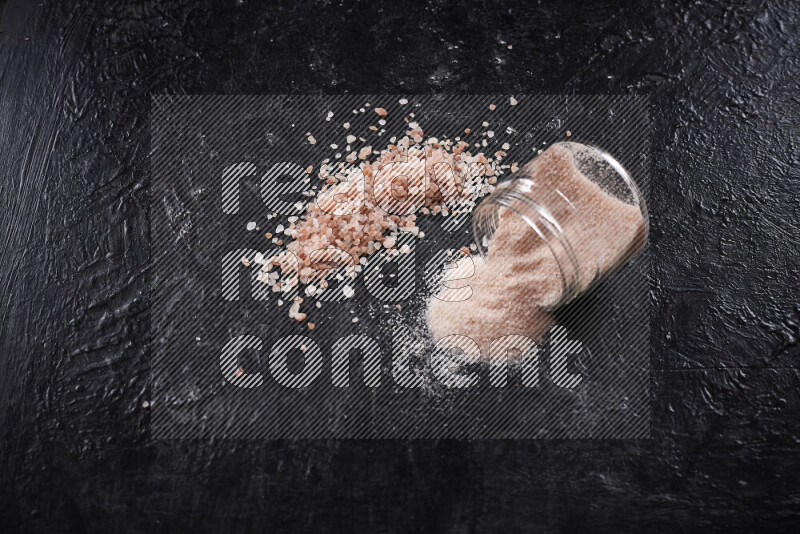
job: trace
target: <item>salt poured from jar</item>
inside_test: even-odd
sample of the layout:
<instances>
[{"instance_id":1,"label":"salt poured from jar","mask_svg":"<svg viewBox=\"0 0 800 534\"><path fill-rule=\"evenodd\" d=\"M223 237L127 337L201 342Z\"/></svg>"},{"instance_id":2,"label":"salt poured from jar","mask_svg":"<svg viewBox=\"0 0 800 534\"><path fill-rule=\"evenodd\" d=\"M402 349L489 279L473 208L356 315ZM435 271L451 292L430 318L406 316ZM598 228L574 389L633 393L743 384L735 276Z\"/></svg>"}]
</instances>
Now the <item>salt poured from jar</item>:
<instances>
[{"instance_id":1,"label":"salt poured from jar","mask_svg":"<svg viewBox=\"0 0 800 534\"><path fill-rule=\"evenodd\" d=\"M505 357L505 354L490 354L492 341L511 335L522 335L538 342L552 325L551 312L586 291L618 269L639 252L646 241L649 227L647 210L640 191L625 169L609 154L593 146L569 142L554 144L498 186L497 190L480 204L473 215L473 231L481 256L475 263L475 274L461 283L472 287L472 295L467 300L458 300L461 291L449 289L430 298L426 318L430 330L436 340L451 335L467 336L476 342L484 358Z\"/></svg>"}]
</instances>

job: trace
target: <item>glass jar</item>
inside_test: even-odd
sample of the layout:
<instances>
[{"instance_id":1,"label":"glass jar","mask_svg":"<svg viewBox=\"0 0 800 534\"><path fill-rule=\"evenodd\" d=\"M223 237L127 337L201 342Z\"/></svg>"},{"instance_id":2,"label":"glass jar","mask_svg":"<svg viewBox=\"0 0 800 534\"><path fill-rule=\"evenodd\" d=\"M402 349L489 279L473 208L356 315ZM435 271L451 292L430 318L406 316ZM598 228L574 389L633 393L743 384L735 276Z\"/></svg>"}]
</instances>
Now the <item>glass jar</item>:
<instances>
[{"instance_id":1,"label":"glass jar","mask_svg":"<svg viewBox=\"0 0 800 534\"><path fill-rule=\"evenodd\" d=\"M552 145L498 185L494 192L480 203L473 213L473 233L479 252L491 268L492 237L497 229L503 210L510 210L513 216L521 217L533 231L524 238L530 240L530 247L547 247L558 268L552 271L560 273L560 290L551 301L533 303L547 311L562 306L606 278L642 250L649 233L649 218L645 202L639 188L621 164L604 150L590 145L571 142L561 142Z\"/></svg>"}]
</instances>

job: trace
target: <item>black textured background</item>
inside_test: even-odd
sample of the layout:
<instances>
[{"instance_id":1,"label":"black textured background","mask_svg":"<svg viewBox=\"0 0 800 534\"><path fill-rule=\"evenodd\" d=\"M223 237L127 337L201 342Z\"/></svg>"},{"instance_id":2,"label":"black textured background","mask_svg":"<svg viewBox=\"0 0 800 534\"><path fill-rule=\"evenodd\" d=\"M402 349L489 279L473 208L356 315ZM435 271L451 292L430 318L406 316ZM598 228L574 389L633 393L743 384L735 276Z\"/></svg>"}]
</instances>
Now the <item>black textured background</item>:
<instances>
[{"instance_id":1,"label":"black textured background","mask_svg":"<svg viewBox=\"0 0 800 534\"><path fill-rule=\"evenodd\" d=\"M0 529L10 532L351 531L385 532L682 531L705 529L736 531L789 530L800 512L799 248L798 4L790 0L766 2L476 3L468 7L442 2L284 3L187 1L177 7L162 2L10 1L0 23L0 385ZM652 441L396 441L150 442L147 411L148 295L147 166L150 93L426 93L437 92L647 93L653 98L652 242L654 259L652 353Z\"/></svg>"}]
</instances>

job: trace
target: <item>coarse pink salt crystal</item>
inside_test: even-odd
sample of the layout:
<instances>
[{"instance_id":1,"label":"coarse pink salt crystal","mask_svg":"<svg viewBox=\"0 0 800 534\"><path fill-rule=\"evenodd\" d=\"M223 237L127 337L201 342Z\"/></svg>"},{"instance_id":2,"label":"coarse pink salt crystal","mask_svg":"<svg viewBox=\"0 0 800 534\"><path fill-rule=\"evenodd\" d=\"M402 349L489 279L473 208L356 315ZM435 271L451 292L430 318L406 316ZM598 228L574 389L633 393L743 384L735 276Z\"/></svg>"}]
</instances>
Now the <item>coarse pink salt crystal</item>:
<instances>
[{"instance_id":1,"label":"coarse pink salt crystal","mask_svg":"<svg viewBox=\"0 0 800 534\"><path fill-rule=\"evenodd\" d=\"M366 159L371 155L372 151L372 147L370 146L366 146L361 148L358 154L359 159L363 159L362 160Z\"/></svg>"}]
</instances>

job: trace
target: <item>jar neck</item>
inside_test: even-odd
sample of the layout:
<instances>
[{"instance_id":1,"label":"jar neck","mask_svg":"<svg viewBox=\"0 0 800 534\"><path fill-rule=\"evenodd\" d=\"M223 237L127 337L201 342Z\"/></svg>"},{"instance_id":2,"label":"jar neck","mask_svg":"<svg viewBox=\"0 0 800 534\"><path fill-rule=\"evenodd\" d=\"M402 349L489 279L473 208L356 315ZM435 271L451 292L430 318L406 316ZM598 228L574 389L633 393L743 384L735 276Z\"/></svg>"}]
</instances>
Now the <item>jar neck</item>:
<instances>
[{"instance_id":1,"label":"jar neck","mask_svg":"<svg viewBox=\"0 0 800 534\"><path fill-rule=\"evenodd\" d=\"M550 310L562 306L574 298L580 292L581 284L580 268L577 257L559 222L547 207L533 199L530 194L532 181L526 178L520 177L500 184L497 189L476 208L473 214L473 232L475 236L484 236L476 244L484 261L488 261L489 236L493 235L499 223L499 209L504 208L510 210L525 221L534 231L551 252L558 266L561 276L562 290L559 297L555 302L542 304L541 309Z\"/></svg>"}]
</instances>

